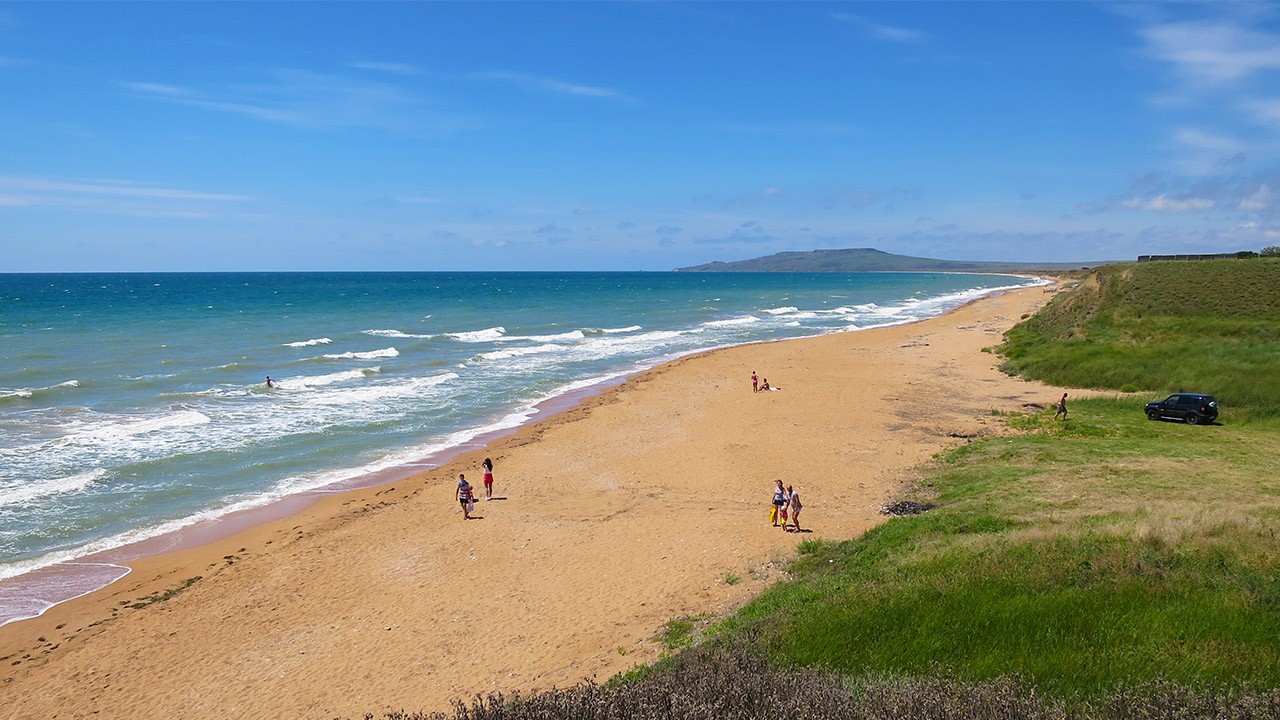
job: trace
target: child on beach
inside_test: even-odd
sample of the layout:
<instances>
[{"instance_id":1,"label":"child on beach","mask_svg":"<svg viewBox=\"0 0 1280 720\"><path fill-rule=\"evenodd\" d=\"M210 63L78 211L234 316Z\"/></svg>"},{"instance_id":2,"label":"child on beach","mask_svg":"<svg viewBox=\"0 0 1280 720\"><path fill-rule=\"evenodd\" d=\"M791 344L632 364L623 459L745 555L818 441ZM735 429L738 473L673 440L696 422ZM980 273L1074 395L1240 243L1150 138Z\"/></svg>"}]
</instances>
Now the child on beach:
<instances>
[{"instance_id":1,"label":"child on beach","mask_svg":"<svg viewBox=\"0 0 1280 720\"><path fill-rule=\"evenodd\" d=\"M778 527L778 521L788 500L784 486L783 481L780 479L776 481L776 487L774 491L770 516L771 523L774 527Z\"/></svg>"},{"instance_id":2,"label":"child on beach","mask_svg":"<svg viewBox=\"0 0 1280 720\"><path fill-rule=\"evenodd\" d=\"M759 391L759 379L755 371L753 369L751 377L753 390L753 393Z\"/></svg>"},{"instance_id":3,"label":"child on beach","mask_svg":"<svg viewBox=\"0 0 1280 720\"><path fill-rule=\"evenodd\" d=\"M493 474L493 464L490 458L486 457L482 463L483 473L483 482L485 490L486 501L492 500Z\"/></svg>"},{"instance_id":4,"label":"child on beach","mask_svg":"<svg viewBox=\"0 0 1280 720\"><path fill-rule=\"evenodd\" d=\"M454 497L460 502L465 521L471 519L470 514L474 506L474 498L473 489L465 478L464 474L460 474Z\"/></svg>"},{"instance_id":5,"label":"child on beach","mask_svg":"<svg viewBox=\"0 0 1280 720\"><path fill-rule=\"evenodd\" d=\"M801 529L799 523L799 516L803 506L800 499L800 494L792 488L794 486L788 485L786 489L789 498L788 502L790 511L791 520L795 531L800 533ZM785 519L784 521L784 529L785 527Z\"/></svg>"}]
</instances>

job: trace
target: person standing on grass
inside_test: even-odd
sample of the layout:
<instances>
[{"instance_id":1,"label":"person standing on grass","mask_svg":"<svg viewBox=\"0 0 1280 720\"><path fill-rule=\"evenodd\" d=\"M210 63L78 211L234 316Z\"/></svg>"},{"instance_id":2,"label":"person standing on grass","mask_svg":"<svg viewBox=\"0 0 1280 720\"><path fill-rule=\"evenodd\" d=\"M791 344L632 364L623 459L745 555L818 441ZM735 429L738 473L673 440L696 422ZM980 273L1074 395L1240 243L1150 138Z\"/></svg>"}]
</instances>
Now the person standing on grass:
<instances>
[{"instance_id":1,"label":"person standing on grass","mask_svg":"<svg viewBox=\"0 0 1280 720\"><path fill-rule=\"evenodd\" d=\"M485 490L486 502L493 499L492 491L493 483L493 464L490 458L486 457L482 463L483 473L483 482Z\"/></svg>"},{"instance_id":2,"label":"person standing on grass","mask_svg":"<svg viewBox=\"0 0 1280 720\"><path fill-rule=\"evenodd\" d=\"M781 479L776 481L776 487L774 491L770 516L771 522L774 527L778 527L778 521L787 502L787 497L785 488Z\"/></svg>"},{"instance_id":3,"label":"person standing on grass","mask_svg":"<svg viewBox=\"0 0 1280 720\"><path fill-rule=\"evenodd\" d=\"M1064 421L1067 416L1067 393L1064 392L1057 404L1057 411L1054 417L1055 420L1061 417Z\"/></svg>"},{"instance_id":4,"label":"person standing on grass","mask_svg":"<svg viewBox=\"0 0 1280 720\"><path fill-rule=\"evenodd\" d=\"M790 516L795 531L800 533L801 529L799 523L799 515L803 507L800 498L800 494L792 488L794 487L789 485L785 488L788 495L788 501Z\"/></svg>"},{"instance_id":5,"label":"person standing on grass","mask_svg":"<svg viewBox=\"0 0 1280 720\"><path fill-rule=\"evenodd\" d=\"M455 493L455 497L460 503L464 516L464 520L469 520L471 511L474 506L474 496L472 487L465 478L464 474L460 474Z\"/></svg>"}]
</instances>

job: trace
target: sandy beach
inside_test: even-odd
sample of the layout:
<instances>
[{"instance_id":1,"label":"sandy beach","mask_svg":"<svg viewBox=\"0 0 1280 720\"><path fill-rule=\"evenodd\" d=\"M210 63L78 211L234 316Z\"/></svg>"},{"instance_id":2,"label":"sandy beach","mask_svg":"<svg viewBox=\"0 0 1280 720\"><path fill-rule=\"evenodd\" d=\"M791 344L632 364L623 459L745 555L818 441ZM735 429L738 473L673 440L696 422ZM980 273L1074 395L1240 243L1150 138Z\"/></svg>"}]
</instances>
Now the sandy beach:
<instances>
[{"instance_id":1,"label":"sandy beach","mask_svg":"<svg viewBox=\"0 0 1280 720\"><path fill-rule=\"evenodd\" d=\"M664 647L654 638L669 618L727 613L782 576L779 565L802 540L851 538L886 519L878 512L936 451L1000 429L990 412L1056 401L1055 389L1006 377L995 368L998 357L981 349L1000 343L1002 333L1052 296L1036 287L990 295L936 319L908 325L718 350L665 364L432 471L385 486L334 495L301 512L198 548L137 560L130 575L106 589L54 608L41 617L0 627L0 718L358 717L387 710L446 710L452 700L486 692L539 689L612 674L658 658ZM767 521L771 488L779 477L805 497L804 533L782 532ZM497 500L478 503L475 519L464 522L453 494L459 471L479 487L481 459L494 459ZM753 369L781 390L752 394Z\"/></svg>"}]
</instances>

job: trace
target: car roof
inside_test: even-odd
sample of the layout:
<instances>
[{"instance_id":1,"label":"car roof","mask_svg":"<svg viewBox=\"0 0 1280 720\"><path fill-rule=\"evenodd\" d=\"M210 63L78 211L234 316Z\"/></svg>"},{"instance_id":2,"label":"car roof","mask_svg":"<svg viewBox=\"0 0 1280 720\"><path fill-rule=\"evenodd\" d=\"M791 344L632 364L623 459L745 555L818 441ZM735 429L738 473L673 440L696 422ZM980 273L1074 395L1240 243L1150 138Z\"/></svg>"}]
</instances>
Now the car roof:
<instances>
[{"instance_id":1,"label":"car roof","mask_svg":"<svg viewBox=\"0 0 1280 720\"><path fill-rule=\"evenodd\" d=\"M1209 398L1213 398L1214 396L1208 394L1200 393L1174 393L1169 397L1186 397Z\"/></svg>"}]
</instances>

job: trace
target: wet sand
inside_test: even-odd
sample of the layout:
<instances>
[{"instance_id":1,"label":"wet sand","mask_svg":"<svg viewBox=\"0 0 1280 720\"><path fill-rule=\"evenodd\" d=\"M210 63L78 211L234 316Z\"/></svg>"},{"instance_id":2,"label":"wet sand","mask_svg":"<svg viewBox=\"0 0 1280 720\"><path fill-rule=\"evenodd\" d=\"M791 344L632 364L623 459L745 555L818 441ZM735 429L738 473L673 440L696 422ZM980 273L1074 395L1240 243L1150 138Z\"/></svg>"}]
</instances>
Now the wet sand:
<instances>
[{"instance_id":1,"label":"wet sand","mask_svg":"<svg viewBox=\"0 0 1280 720\"><path fill-rule=\"evenodd\" d=\"M728 612L782 576L779 564L804 539L848 539L885 520L878 512L936 451L1000 429L989 412L1055 402L1056 390L1006 377L995 369L997 357L981 349L1000 343L1001 333L1051 297L1038 286L987 297L935 319L903 326L723 349L663 365L441 467L394 483L323 498L306 509L204 545L128 562L134 571L116 584L0 630L0 718L362 717L366 711L447 709L451 700L494 690L528 690L603 678L656 658L663 649L655 637L669 618ZM782 532L767 521L771 488L780 477L805 497L804 533ZM480 460L494 458L497 500L478 503L475 519L464 522L453 494L459 471L482 491ZM782 390L751 393L752 369Z\"/></svg>"}]
</instances>

